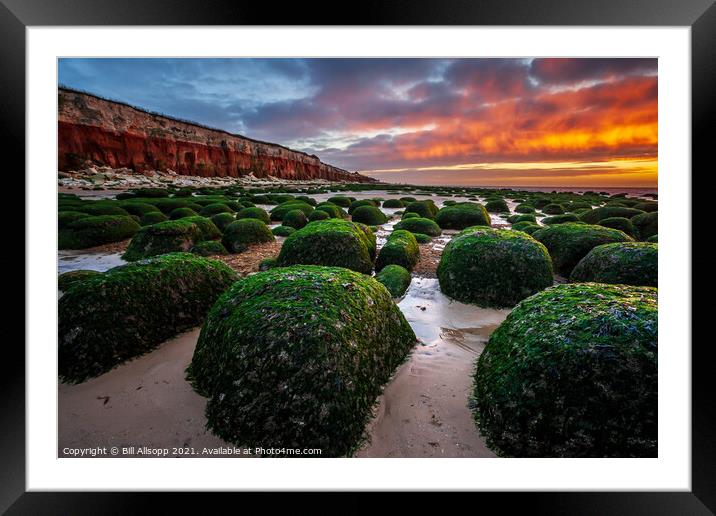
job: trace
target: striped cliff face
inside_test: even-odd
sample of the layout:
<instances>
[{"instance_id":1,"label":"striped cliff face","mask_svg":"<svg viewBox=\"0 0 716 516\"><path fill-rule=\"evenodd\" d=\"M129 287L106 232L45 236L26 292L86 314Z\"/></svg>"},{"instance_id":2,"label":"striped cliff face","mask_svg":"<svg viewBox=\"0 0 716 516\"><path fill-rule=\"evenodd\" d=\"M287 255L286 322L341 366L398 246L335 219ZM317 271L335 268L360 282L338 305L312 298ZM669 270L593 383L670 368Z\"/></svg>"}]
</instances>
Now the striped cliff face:
<instances>
[{"instance_id":1,"label":"striped cliff face","mask_svg":"<svg viewBox=\"0 0 716 516\"><path fill-rule=\"evenodd\" d=\"M90 95L65 89L58 89L58 164L60 170L70 170L90 163L118 168L126 167L141 173L146 170L172 170L180 174L207 177L238 177L250 174L260 178L269 176L292 180L324 179L332 181L373 182L373 179L323 163L318 157L275 144L263 142L140 110L125 104L109 101Z\"/></svg>"}]
</instances>

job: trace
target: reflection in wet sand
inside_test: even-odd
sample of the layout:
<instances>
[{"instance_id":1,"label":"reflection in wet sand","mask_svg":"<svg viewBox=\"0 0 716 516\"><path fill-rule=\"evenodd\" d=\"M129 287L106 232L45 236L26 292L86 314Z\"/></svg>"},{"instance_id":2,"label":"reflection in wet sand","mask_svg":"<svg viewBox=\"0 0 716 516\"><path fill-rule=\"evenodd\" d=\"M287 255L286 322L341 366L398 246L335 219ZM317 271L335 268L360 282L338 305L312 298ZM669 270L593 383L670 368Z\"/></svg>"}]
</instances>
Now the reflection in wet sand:
<instances>
[{"instance_id":1,"label":"reflection in wet sand","mask_svg":"<svg viewBox=\"0 0 716 516\"><path fill-rule=\"evenodd\" d=\"M494 457L493 453L487 448L475 425L468 405L472 384L472 373L475 361L484 348L489 336L508 314L509 310L487 309L452 301L441 293L436 278L414 278L406 295L399 305L421 342L413 351L407 361L400 367L380 398L375 417L368 427L370 440L356 455L360 457Z\"/></svg>"}]
</instances>

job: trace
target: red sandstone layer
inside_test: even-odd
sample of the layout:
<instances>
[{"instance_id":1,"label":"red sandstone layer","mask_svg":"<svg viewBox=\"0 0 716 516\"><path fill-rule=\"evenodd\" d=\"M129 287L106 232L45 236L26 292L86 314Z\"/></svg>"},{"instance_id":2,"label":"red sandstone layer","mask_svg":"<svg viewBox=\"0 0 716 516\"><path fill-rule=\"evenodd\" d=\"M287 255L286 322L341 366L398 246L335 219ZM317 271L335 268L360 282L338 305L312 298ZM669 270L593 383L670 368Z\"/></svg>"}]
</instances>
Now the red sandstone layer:
<instances>
[{"instance_id":1,"label":"red sandstone layer","mask_svg":"<svg viewBox=\"0 0 716 516\"><path fill-rule=\"evenodd\" d=\"M278 145L259 141L146 112L128 105L65 89L58 89L58 122L59 170L69 170L83 167L88 163L116 168L129 168L139 172L147 170L173 170L179 174L208 177L219 176L239 177L252 173L258 178L270 176L292 180L326 179L331 181L372 182L376 180L320 162L318 157Z\"/></svg>"}]
</instances>

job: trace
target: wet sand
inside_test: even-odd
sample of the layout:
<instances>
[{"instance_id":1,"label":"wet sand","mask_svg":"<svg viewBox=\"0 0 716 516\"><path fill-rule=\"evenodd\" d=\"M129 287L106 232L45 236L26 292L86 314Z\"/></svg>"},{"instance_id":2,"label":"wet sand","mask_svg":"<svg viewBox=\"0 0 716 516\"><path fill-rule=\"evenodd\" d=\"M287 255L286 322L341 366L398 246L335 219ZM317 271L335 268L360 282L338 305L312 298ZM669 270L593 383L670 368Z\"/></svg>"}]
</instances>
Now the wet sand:
<instances>
[{"instance_id":1,"label":"wet sand","mask_svg":"<svg viewBox=\"0 0 716 516\"><path fill-rule=\"evenodd\" d=\"M154 351L116 368L103 375L78 385L59 384L58 401L58 456L68 456L61 451L65 448L119 447L144 446L157 448L192 447L199 453L203 447L214 448L228 445L222 440L206 431L204 411L206 400L194 392L184 377L184 371L191 359L200 332L197 328L168 341Z\"/></svg>"},{"instance_id":2,"label":"wet sand","mask_svg":"<svg viewBox=\"0 0 716 516\"><path fill-rule=\"evenodd\" d=\"M508 314L509 310L484 309L452 301L440 293L436 279L414 278L406 295L399 305L421 342L413 351L406 363L401 366L379 399L375 417L368 427L369 441L356 453L356 457L494 457L476 428L469 405L475 361L484 348L489 336Z\"/></svg>"}]
</instances>

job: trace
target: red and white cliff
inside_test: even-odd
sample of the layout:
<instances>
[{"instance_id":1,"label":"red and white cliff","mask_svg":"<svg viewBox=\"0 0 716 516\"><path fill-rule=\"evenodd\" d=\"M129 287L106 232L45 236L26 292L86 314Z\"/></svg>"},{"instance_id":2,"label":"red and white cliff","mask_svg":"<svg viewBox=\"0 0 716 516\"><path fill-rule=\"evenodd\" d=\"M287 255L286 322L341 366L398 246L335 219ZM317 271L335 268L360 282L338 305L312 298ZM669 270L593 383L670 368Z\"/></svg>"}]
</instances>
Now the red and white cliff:
<instances>
[{"instance_id":1,"label":"red and white cliff","mask_svg":"<svg viewBox=\"0 0 716 516\"><path fill-rule=\"evenodd\" d=\"M174 170L177 174L207 177L239 177L252 173L259 178L271 176L283 179L296 180L323 179L333 181L360 182L374 182L374 179L322 163L318 157L275 144L253 140L245 137L152 113L121 103L111 101L81 92L60 88L58 92L58 122L59 170L65 171L84 167L90 162L95 165L134 169L137 173L149 170Z\"/></svg>"}]
</instances>

